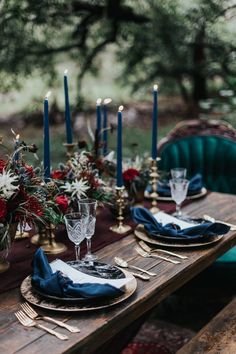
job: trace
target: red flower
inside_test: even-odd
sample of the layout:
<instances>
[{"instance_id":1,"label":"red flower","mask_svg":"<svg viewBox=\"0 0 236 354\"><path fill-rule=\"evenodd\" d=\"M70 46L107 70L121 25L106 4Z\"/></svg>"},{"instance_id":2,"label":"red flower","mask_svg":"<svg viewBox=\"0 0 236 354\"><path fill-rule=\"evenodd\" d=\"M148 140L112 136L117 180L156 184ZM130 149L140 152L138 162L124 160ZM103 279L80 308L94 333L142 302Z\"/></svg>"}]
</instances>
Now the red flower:
<instances>
[{"instance_id":1,"label":"red flower","mask_svg":"<svg viewBox=\"0 0 236 354\"><path fill-rule=\"evenodd\" d=\"M0 219L2 219L6 217L7 213L7 207L6 202L2 199L0 199Z\"/></svg>"},{"instance_id":2,"label":"red flower","mask_svg":"<svg viewBox=\"0 0 236 354\"><path fill-rule=\"evenodd\" d=\"M67 174L67 172L66 171L58 170L54 170L53 172L52 170L51 177L53 179L57 179L61 180L65 179L65 178Z\"/></svg>"},{"instance_id":3,"label":"red flower","mask_svg":"<svg viewBox=\"0 0 236 354\"><path fill-rule=\"evenodd\" d=\"M131 168L127 169L127 170L123 172L123 177L124 181L132 181L135 177L140 175L139 171L133 168Z\"/></svg>"},{"instance_id":4,"label":"red flower","mask_svg":"<svg viewBox=\"0 0 236 354\"><path fill-rule=\"evenodd\" d=\"M68 203L69 205L68 199L67 197L63 195L60 195L55 198L55 202L56 202L59 208L62 212L63 213L65 214L68 208Z\"/></svg>"},{"instance_id":5,"label":"red flower","mask_svg":"<svg viewBox=\"0 0 236 354\"><path fill-rule=\"evenodd\" d=\"M95 190L99 187L100 183L99 182L92 173L88 171L83 171L82 173L81 171L81 176L85 181L86 179L89 185L90 185L91 189Z\"/></svg>"},{"instance_id":6,"label":"red flower","mask_svg":"<svg viewBox=\"0 0 236 354\"><path fill-rule=\"evenodd\" d=\"M43 215L43 209L42 205L41 205L36 197L32 195L28 195L27 198L26 202L23 207L31 213L36 215L40 217L41 216Z\"/></svg>"},{"instance_id":7,"label":"red flower","mask_svg":"<svg viewBox=\"0 0 236 354\"><path fill-rule=\"evenodd\" d=\"M26 172L31 178L34 177L35 173L34 175L34 170L32 166L28 165L25 164L24 167Z\"/></svg>"},{"instance_id":8,"label":"red flower","mask_svg":"<svg viewBox=\"0 0 236 354\"><path fill-rule=\"evenodd\" d=\"M6 164L6 161L5 161L1 159L0 160L0 173L2 173L4 168L5 168Z\"/></svg>"}]
</instances>

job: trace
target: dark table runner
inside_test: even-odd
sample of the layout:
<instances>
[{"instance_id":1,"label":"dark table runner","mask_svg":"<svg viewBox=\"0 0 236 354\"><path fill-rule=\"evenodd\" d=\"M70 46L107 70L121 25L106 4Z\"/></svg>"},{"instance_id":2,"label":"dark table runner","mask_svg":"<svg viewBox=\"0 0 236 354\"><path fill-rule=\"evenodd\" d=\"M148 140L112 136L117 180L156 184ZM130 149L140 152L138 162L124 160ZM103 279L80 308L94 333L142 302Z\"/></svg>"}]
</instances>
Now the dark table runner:
<instances>
[{"instance_id":1,"label":"dark table runner","mask_svg":"<svg viewBox=\"0 0 236 354\"><path fill-rule=\"evenodd\" d=\"M8 258L7 258L10 263L10 268L4 273L0 274L0 293L1 293L19 286L25 277L31 274L32 269L31 264L33 255L37 247L31 243L29 238L15 240L9 252ZM107 208L103 208L97 217L95 234L92 239L92 251L94 252L110 244L118 241L128 234L119 235L109 230L109 227L117 223L114 216ZM74 244L68 239L64 226L57 232L56 241L64 243L68 248L66 251L57 255L48 255L49 262L59 257L62 261L74 260L75 258ZM158 207L166 212L170 213L175 210L175 204L171 202L159 202ZM81 245L81 255L83 256L86 252L86 243L83 241ZM125 222L130 225L131 225L134 230L135 225L129 218ZM144 203L145 207L149 204Z\"/></svg>"}]
</instances>

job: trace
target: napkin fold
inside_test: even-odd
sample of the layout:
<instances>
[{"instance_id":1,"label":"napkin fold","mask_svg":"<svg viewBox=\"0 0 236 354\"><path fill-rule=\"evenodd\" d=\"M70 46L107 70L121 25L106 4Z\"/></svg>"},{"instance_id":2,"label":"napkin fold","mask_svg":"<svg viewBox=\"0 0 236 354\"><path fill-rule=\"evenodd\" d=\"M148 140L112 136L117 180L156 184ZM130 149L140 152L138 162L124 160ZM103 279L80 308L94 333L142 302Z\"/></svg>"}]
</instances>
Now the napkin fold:
<instances>
[{"instance_id":1,"label":"napkin fold","mask_svg":"<svg viewBox=\"0 0 236 354\"><path fill-rule=\"evenodd\" d=\"M58 271L54 273L52 271L47 258L43 250L40 248L34 253L33 264L32 262L33 267L32 284L36 288L46 294L64 298L68 297L79 298L89 298L114 297L123 294L123 291L109 284L83 283L84 284L73 283L72 280L65 276L60 272Z\"/></svg>"},{"instance_id":2,"label":"napkin fold","mask_svg":"<svg viewBox=\"0 0 236 354\"><path fill-rule=\"evenodd\" d=\"M187 195L193 195L200 191L203 186L202 174L198 173L189 180L189 185ZM159 181L158 182L157 191L160 196L170 197L171 196L171 192L169 182L169 180L161 180ZM147 189L150 193L152 190L151 186L149 185Z\"/></svg>"},{"instance_id":3,"label":"napkin fold","mask_svg":"<svg viewBox=\"0 0 236 354\"><path fill-rule=\"evenodd\" d=\"M156 220L149 210L141 207L133 207L131 209L132 217L135 222L139 224L143 224L146 230L149 234L153 236L160 235L172 237L181 237L184 239L191 239L207 236L209 237L219 235L226 234L230 229L230 227L224 224L218 223L213 223L209 222L182 229L178 225L171 223L164 225Z\"/></svg>"}]
</instances>

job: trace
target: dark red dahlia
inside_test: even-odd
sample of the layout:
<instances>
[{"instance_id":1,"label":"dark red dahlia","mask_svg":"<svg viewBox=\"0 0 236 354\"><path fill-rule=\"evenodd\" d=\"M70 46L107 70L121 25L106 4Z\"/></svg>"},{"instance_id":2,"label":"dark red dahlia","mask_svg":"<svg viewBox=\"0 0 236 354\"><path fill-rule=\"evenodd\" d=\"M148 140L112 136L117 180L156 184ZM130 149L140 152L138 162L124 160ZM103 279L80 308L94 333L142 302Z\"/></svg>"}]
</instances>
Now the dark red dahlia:
<instances>
[{"instance_id":1,"label":"dark red dahlia","mask_svg":"<svg viewBox=\"0 0 236 354\"><path fill-rule=\"evenodd\" d=\"M42 205L41 205L36 197L32 195L28 195L27 198L25 205L24 203L24 208L30 213L34 214L40 217L41 216L43 215L43 209Z\"/></svg>"},{"instance_id":2,"label":"dark red dahlia","mask_svg":"<svg viewBox=\"0 0 236 354\"><path fill-rule=\"evenodd\" d=\"M35 176L34 170L32 166L28 165L25 164L24 166L25 170L29 177L30 175L31 178Z\"/></svg>"},{"instance_id":3,"label":"dark red dahlia","mask_svg":"<svg viewBox=\"0 0 236 354\"><path fill-rule=\"evenodd\" d=\"M0 198L0 219L4 219L6 217L7 213L7 208L6 201Z\"/></svg>"},{"instance_id":4,"label":"dark red dahlia","mask_svg":"<svg viewBox=\"0 0 236 354\"><path fill-rule=\"evenodd\" d=\"M51 177L53 179L64 180L67 174L67 172L66 171L58 170L54 170L53 172L52 170Z\"/></svg>"},{"instance_id":5,"label":"dark red dahlia","mask_svg":"<svg viewBox=\"0 0 236 354\"><path fill-rule=\"evenodd\" d=\"M133 168L131 168L127 169L127 170L123 172L123 177L124 181L131 181L136 177L140 175L139 171Z\"/></svg>"},{"instance_id":6,"label":"dark red dahlia","mask_svg":"<svg viewBox=\"0 0 236 354\"><path fill-rule=\"evenodd\" d=\"M68 198L64 195L60 195L55 198L55 201L59 208L62 212L64 214L65 214L68 208L69 202L68 203Z\"/></svg>"},{"instance_id":7,"label":"dark red dahlia","mask_svg":"<svg viewBox=\"0 0 236 354\"><path fill-rule=\"evenodd\" d=\"M4 168L5 168L6 164L6 161L1 159L0 160L0 173L2 173Z\"/></svg>"}]
</instances>

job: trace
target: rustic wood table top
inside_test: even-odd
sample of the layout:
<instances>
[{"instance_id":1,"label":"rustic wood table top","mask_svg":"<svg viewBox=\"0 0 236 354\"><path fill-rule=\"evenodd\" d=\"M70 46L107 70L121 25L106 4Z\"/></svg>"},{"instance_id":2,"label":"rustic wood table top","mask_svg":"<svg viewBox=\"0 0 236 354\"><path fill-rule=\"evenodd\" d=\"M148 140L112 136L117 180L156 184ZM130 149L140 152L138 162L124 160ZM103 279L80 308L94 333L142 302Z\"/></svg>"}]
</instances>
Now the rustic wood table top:
<instances>
[{"instance_id":1,"label":"rustic wood table top","mask_svg":"<svg viewBox=\"0 0 236 354\"><path fill-rule=\"evenodd\" d=\"M181 264L176 265L161 260L141 257L135 250L138 241L133 234L98 251L99 260L115 264L112 257L119 256L138 266L149 269L159 274L148 281L137 280L138 284L136 292L127 300L113 307L103 309L90 312L68 313L57 313L38 309L40 313L46 314L52 317L65 320L69 324L79 326L81 333L70 333L64 329L48 323L48 327L56 329L69 336L69 340L62 341L53 336L35 328L25 328L16 320L14 313L20 309L20 304L23 300L19 288L0 294L0 352L5 354L16 353L32 354L41 353L47 354L72 353L88 354L93 352L127 326L156 306L161 301L199 273L230 248L236 244L236 231L232 231L225 235L218 243L206 248L180 250L175 249L174 251L189 256L188 259L181 260ZM208 214L216 218L236 224L236 215L235 211L236 201L236 196L211 192L206 198L195 201L184 208L188 214L198 217Z\"/></svg>"}]
</instances>

